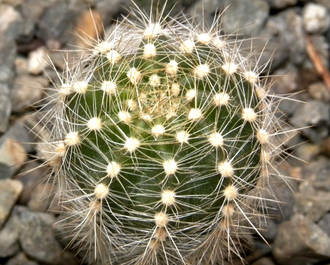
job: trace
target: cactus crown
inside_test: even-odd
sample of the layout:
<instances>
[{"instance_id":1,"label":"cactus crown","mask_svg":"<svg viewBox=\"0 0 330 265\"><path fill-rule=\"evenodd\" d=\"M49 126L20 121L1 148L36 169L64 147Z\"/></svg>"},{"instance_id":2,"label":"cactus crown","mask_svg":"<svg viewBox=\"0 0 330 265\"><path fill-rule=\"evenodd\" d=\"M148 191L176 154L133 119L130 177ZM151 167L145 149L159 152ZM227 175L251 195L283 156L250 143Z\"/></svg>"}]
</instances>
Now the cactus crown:
<instances>
[{"instance_id":1,"label":"cactus crown","mask_svg":"<svg viewBox=\"0 0 330 265\"><path fill-rule=\"evenodd\" d=\"M241 57L238 41L231 41L220 33L220 23L216 20L209 30L201 29L187 20L183 22L168 16L166 21L162 16L155 19L136 9L137 22L127 19L117 24L105 40L96 40L87 51L88 56L66 72L53 97L54 106L46 115L46 122L51 125L49 145L53 148L46 162L52 166L52 173L61 193L68 222L63 221L71 230L74 242L90 250L91 262L96 259L103 264L217 264L231 252L239 254L236 243L248 227L253 228L251 219L260 215L253 206L261 205L263 184L267 182L268 167L278 148L274 146L272 139L277 130L271 98L259 77L260 72L250 57Z\"/></svg>"}]
</instances>

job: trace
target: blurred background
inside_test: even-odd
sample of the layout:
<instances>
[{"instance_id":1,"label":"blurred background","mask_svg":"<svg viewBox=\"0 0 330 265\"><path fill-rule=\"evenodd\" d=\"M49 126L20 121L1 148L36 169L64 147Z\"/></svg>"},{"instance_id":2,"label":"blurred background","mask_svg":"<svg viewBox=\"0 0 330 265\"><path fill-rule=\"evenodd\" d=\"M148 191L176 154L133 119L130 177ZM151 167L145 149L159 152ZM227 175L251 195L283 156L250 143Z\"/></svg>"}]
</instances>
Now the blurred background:
<instances>
[{"instance_id":1,"label":"blurred background","mask_svg":"<svg viewBox=\"0 0 330 265\"><path fill-rule=\"evenodd\" d=\"M324 0L168 0L165 13L170 11L174 16L180 12L199 23L211 24L215 15L221 15L223 34L231 35L236 39L242 39L242 49L255 50L260 65L269 65L264 73L268 82L272 83L272 93L281 97L289 97L294 100L285 100L279 105L283 115L283 127L292 128L292 133L284 139L288 153L280 162L276 170L289 178L290 186L280 182L272 188L281 203L268 203L270 218L261 231L266 243L257 235L252 235L244 254L249 265L313 265L330 264L330 105L329 51L330 47L330 0ZM56 196L49 197L55 189L50 183L43 181L46 173L41 161L34 158L39 139L35 135L43 133L40 117L36 110L46 102L46 95L58 78L54 68L61 72L65 67L65 53L58 50L80 50L89 47L85 40L105 36L115 21L129 15L129 8L136 8L132 2L127 0L0 0L0 265L53 265L80 264L80 256L65 248L66 238L56 228L59 208ZM151 1L135 0L136 5L149 13ZM240 260L233 258L233 264L242 264ZM297 135L294 128L303 128ZM163 0L157 4L162 8Z\"/></svg>"}]
</instances>

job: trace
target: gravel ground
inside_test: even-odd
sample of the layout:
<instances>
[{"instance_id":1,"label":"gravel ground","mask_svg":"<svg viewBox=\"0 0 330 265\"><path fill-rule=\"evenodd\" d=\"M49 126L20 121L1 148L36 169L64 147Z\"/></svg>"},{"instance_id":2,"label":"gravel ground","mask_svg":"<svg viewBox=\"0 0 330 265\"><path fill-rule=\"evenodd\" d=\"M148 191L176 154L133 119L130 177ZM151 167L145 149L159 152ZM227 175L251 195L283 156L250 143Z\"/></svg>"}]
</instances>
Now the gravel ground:
<instances>
[{"instance_id":1,"label":"gravel ground","mask_svg":"<svg viewBox=\"0 0 330 265\"><path fill-rule=\"evenodd\" d=\"M330 264L330 136L330 78L329 74L330 24L330 0L197 0L193 1L181 0L174 8L174 12L182 10L189 15L200 14L204 9L204 20L211 22L216 9L220 11L230 3L224 15L223 26L225 34L234 34L239 29L240 37L248 39L255 38L253 44L257 47L266 47L261 58L261 64L272 58L270 83L274 81L273 94L288 95L295 101L283 101L280 107L287 117L287 123L294 128L303 128L300 134L292 136L287 145L289 155L278 167L279 172L290 177L290 188L284 184L279 184L272 188L281 203L269 203L269 212L272 217L261 232L268 245L257 235L251 237L250 247L245 252L248 264L259 265L285 265ZM122 0L0 0L0 199L0 264L12 265L63 264L79 264L79 259L69 250L64 248L63 237L53 228L58 216L52 213L60 210L55 197L47 200L47 194L52 194L54 187L42 181L47 169L38 166L43 162L33 159L38 138L34 135L41 132L38 123L39 117L31 105L38 101L42 105L45 89L51 86L50 79L57 79L46 59L48 55L58 69L63 69L63 54L54 51L60 49L70 49L84 45L74 32L85 32L90 35L96 34L89 14L94 15L97 26L103 24L106 30L115 18L127 13L122 6L128 7L132 3ZM148 8L150 1L136 1L143 8ZM242 264L234 259L233 264ZM173 6L169 0L168 8Z\"/></svg>"}]
</instances>

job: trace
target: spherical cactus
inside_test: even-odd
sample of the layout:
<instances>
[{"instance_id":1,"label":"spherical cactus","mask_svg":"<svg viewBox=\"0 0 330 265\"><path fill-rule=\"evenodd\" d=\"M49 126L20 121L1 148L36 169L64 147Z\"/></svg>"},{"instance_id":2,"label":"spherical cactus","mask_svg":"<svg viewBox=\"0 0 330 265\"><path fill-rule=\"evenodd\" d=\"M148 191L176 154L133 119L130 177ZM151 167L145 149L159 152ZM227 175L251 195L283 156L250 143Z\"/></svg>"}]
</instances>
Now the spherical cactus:
<instances>
[{"instance_id":1,"label":"spherical cactus","mask_svg":"<svg viewBox=\"0 0 330 265\"><path fill-rule=\"evenodd\" d=\"M240 55L240 46L238 42L220 34L220 23L216 20L209 30L201 29L187 20L158 17L154 19L136 11L140 17L134 22L128 19L118 23L106 40L96 40L77 65L67 70L51 101L56 103L44 116L51 133L46 143L49 155L46 163L52 166L52 174L61 194L63 207L67 216L64 222L72 235L72 241L77 247L89 250L91 263L95 260L103 264L217 264L233 252L239 255L239 241L248 229L256 229L254 219L262 215L258 208L264 203L262 195L268 175L268 168L278 150L272 139L278 130L272 99L259 76L260 72L252 57Z\"/></svg>"}]
</instances>

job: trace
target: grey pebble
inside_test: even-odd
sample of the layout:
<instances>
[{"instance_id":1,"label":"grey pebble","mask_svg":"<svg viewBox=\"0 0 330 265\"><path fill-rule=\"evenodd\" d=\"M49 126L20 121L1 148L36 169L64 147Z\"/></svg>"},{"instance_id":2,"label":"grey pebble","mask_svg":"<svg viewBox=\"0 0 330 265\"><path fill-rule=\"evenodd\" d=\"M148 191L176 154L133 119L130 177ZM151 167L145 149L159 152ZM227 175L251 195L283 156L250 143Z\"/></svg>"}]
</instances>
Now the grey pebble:
<instances>
[{"instance_id":1,"label":"grey pebble","mask_svg":"<svg viewBox=\"0 0 330 265\"><path fill-rule=\"evenodd\" d=\"M284 41L283 44L289 48L289 54L290 62L294 64L301 64L306 58L306 51L305 32L303 28L303 20L300 14L300 9L296 8L297 9L289 9L281 13L280 16L283 16L282 20L285 22L285 26L282 30L282 37Z\"/></svg>"},{"instance_id":2,"label":"grey pebble","mask_svg":"<svg viewBox=\"0 0 330 265\"><path fill-rule=\"evenodd\" d=\"M19 218L17 214L17 206L15 206L12 211L10 216L3 227L0 231L0 258L10 257L19 252L20 248L18 242L19 229L20 225Z\"/></svg>"},{"instance_id":3,"label":"grey pebble","mask_svg":"<svg viewBox=\"0 0 330 265\"><path fill-rule=\"evenodd\" d=\"M21 252L20 252L10 259L5 265L38 265L38 263L34 261L27 257L25 253Z\"/></svg>"},{"instance_id":4,"label":"grey pebble","mask_svg":"<svg viewBox=\"0 0 330 265\"><path fill-rule=\"evenodd\" d=\"M15 9L15 8L9 5L3 4L0 2L0 32L2 34L2 38L16 39L17 37L20 33L22 29L21 28L23 24L23 20L20 14Z\"/></svg>"},{"instance_id":5,"label":"grey pebble","mask_svg":"<svg viewBox=\"0 0 330 265\"><path fill-rule=\"evenodd\" d=\"M270 43L273 43L273 49L274 53L272 59L273 59L272 66L274 68L285 63L290 62L293 64L300 64L305 60L306 56L306 45L304 37L303 21L300 14L300 10L296 8L287 9L273 16L269 17L265 26L263 30L260 35L266 38L268 38Z\"/></svg>"},{"instance_id":6,"label":"grey pebble","mask_svg":"<svg viewBox=\"0 0 330 265\"><path fill-rule=\"evenodd\" d=\"M114 18L116 14L118 14L121 10L122 12L123 7L131 4L131 2L126 0L114 0L110 1L106 0L98 0L96 3L95 8L100 14L106 26L110 22L110 18Z\"/></svg>"},{"instance_id":7,"label":"grey pebble","mask_svg":"<svg viewBox=\"0 0 330 265\"><path fill-rule=\"evenodd\" d=\"M315 222L319 221L330 209L330 193L314 189L311 181L305 181L300 184L299 189L299 193L296 193L294 211L299 214L303 215Z\"/></svg>"},{"instance_id":8,"label":"grey pebble","mask_svg":"<svg viewBox=\"0 0 330 265\"><path fill-rule=\"evenodd\" d=\"M254 261L258 260L264 256L269 255L271 252L271 246L267 243L262 240L263 241L259 241L258 239L258 241L254 241L253 246L250 247L254 250L246 257L246 263L250 264ZM242 265L244 264L239 264Z\"/></svg>"},{"instance_id":9,"label":"grey pebble","mask_svg":"<svg viewBox=\"0 0 330 265\"><path fill-rule=\"evenodd\" d=\"M2 131L2 133L6 131L8 127L12 108L11 101L10 101L8 85L7 84L0 81L0 134ZM0 56L1 58L1 54ZM1 69L1 65L0 67Z\"/></svg>"},{"instance_id":10,"label":"grey pebble","mask_svg":"<svg viewBox=\"0 0 330 265\"><path fill-rule=\"evenodd\" d=\"M14 85L11 91L12 110L16 112L24 111L26 107L31 107L32 105L37 103L41 100L44 93L44 89L49 85L49 80L46 78L40 76L34 77L27 75L22 75L15 78Z\"/></svg>"},{"instance_id":11,"label":"grey pebble","mask_svg":"<svg viewBox=\"0 0 330 265\"><path fill-rule=\"evenodd\" d=\"M26 164L22 167L18 173L18 177L17 179L22 182L23 186L23 190L19 198L19 204L27 206L27 205L33 195L35 198L36 189L42 182L47 174L49 174L48 170L50 170L45 166L43 165L41 161L35 160L28 160Z\"/></svg>"},{"instance_id":12,"label":"grey pebble","mask_svg":"<svg viewBox=\"0 0 330 265\"><path fill-rule=\"evenodd\" d=\"M330 238L325 234L323 230L306 217L298 214L293 216L291 220L283 222L279 227L278 235L273 246L273 254L277 262L282 265L306 265L315 262L325 260L330 258Z\"/></svg>"},{"instance_id":13,"label":"grey pebble","mask_svg":"<svg viewBox=\"0 0 330 265\"><path fill-rule=\"evenodd\" d=\"M295 182L287 180L287 182L283 181L279 175L280 174L287 177L290 173L286 169L283 169L278 166L275 170L279 170L272 175L271 174L273 173L269 173L271 177L270 180L269 187L267 187L267 191L264 195L266 200L265 205L266 209L265 210L271 219L277 224L290 219L293 214L294 196L292 190L294 190L296 186ZM283 161L283 165L285 164Z\"/></svg>"},{"instance_id":14,"label":"grey pebble","mask_svg":"<svg viewBox=\"0 0 330 265\"><path fill-rule=\"evenodd\" d=\"M13 72L14 65L14 61L16 53L16 46L15 39L21 30L20 27L21 27L22 19L19 13L12 7L8 5L2 4L0 2L0 34L1 38L0 45L0 82L8 83L12 79L14 71Z\"/></svg>"},{"instance_id":15,"label":"grey pebble","mask_svg":"<svg viewBox=\"0 0 330 265\"><path fill-rule=\"evenodd\" d=\"M251 265L275 265L273 261L269 258L265 257L263 257L257 260L257 261L252 263Z\"/></svg>"},{"instance_id":16,"label":"grey pebble","mask_svg":"<svg viewBox=\"0 0 330 265\"><path fill-rule=\"evenodd\" d=\"M327 213L323 218L319 220L318 225L330 238L330 213Z\"/></svg>"},{"instance_id":17,"label":"grey pebble","mask_svg":"<svg viewBox=\"0 0 330 265\"><path fill-rule=\"evenodd\" d=\"M14 70L13 72L14 67L14 63L16 51L16 43L12 40L3 36L2 35L2 39L0 43L0 62L1 60L0 69L0 84L3 83L9 85L9 82L12 81L14 74ZM1 31L0 29L0 33L1 35Z\"/></svg>"},{"instance_id":18,"label":"grey pebble","mask_svg":"<svg viewBox=\"0 0 330 265\"><path fill-rule=\"evenodd\" d=\"M211 25L212 22L214 18L215 12L222 10L226 7L226 0L198 0L193 2L195 3L191 5L188 11L189 16L190 16L194 17L196 22L202 22L203 20L210 25Z\"/></svg>"},{"instance_id":19,"label":"grey pebble","mask_svg":"<svg viewBox=\"0 0 330 265\"><path fill-rule=\"evenodd\" d=\"M16 54L16 46L15 39L21 30L22 19L19 13L11 6L4 4L0 2L0 34L1 38L0 45L0 108L0 133L5 132L8 126L9 122L9 118L11 111L12 106L9 97L9 87L11 83L14 76L14 62Z\"/></svg>"},{"instance_id":20,"label":"grey pebble","mask_svg":"<svg viewBox=\"0 0 330 265\"><path fill-rule=\"evenodd\" d=\"M59 198L56 187L50 183L45 182L35 186L27 204L29 208L30 209L34 211L49 211L55 213L59 213L61 209L60 207Z\"/></svg>"},{"instance_id":21,"label":"grey pebble","mask_svg":"<svg viewBox=\"0 0 330 265\"><path fill-rule=\"evenodd\" d=\"M23 187L22 183L16 180L0 180L0 229L4 224L9 217L10 213L18 198L23 188Z\"/></svg>"},{"instance_id":22,"label":"grey pebble","mask_svg":"<svg viewBox=\"0 0 330 265\"><path fill-rule=\"evenodd\" d=\"M302 171L302 179L306 182L310 183L312 189L313 188L319 191L330 193L330 167L329 158L328 158L324 156L320 156L318 157L312 162L314 163L306 164L306 162Z\"/></svg>"},{"instance_id":23,"label":"grey pebble","mask_svg":"<svg viewBox=\"0 0 330 265\"><path fill-rule=\"evenodd\" d=\"M230 34L237 33L244 36L254 36L259 35L260 32L269 15L269 6L266 1L260 0L234 0L228 1L228 0L224 3L228 7L224 13L223 24L225 33Z\"/></svg>"},{"instance_id":24,"label":"grey pebble","mask_svg":"<svg viewBox=\"0 0 330 265\"><path fill-rule=\"evenodd\" d=\"M271 242L275 240L277 233L278 229L278 225L272 217L273 216L269 216L258 226L260 235L268 242Z\"/></svg>"},{"instance_id":25,"label":"grey pebble","mask_svg":"<svg viewBox=\"0 0 330 265\"><path fill-rule=\"evenodd\" d=\"M14 140L20 143L27 153L31 153L34 152L36 146L36 142L40 139L36 136L38 126L36 125L32 115L27 115L29 116L26 116L16 120L9 128L5 134L0 138L2 139L9 138Z\"/></svg>"},{"instance_id":26,"label":"grey pebble","mask_svg":"<svg viewBox=\"0 0 330 265\"><path fill-rule=\"evenodd\" d=\"M88 5L80 0L59 0L55 1L49 1L49 4L45 9L41 17L37 22L37 36L41 39L46 40L51 40L55 39L59 41L63 44L67 42L72 34L72 30L75 24L75 20L81 11L87 9Z\"/></svg>"},{"instance_id":27,"label":"grey pebble","mask_svg":"<svg viewBox=\"0 0 330 265\"><path fill-rule=\"evenodd\" d=\"M20 228L19 241L20 245L26 254L30 257L39 262L48 264L53 265L57 264L61 264L61 257L62 249L60 245L56 240L53 233L51 226L55 221L55 217L51 214L43 213L33 212L22 206L19 211L20 221Z\"/></svg>"},{"instance_id":28,"label":"grey pebble","mask_svg":"<svg viewBox=\"0 0 330 265\"><path fill-rule=\"evenodd\" d=\"M322 33L326 32L330 25L330 17L327 8L322 5L313 3L309 3L304 6L303 12L303 16L304 26L307 32L310 33Z\"/></svg>"},{"instance_id":29,"label":"grey pebble","mask_svg":"<svg viewBox=\"0 0 330 265\"><path fill-rule=\"evenodd\" d=\"M49 62L47 59L47 55L46 48L44 47L40 47L30 52L28 58L28 66L27 70L29 74L36 75L37 75L41 74L46 67L49 66Z\"/></svg>"},{"instance_id":30,"label":"grey pebble","mask_svg":"<svg viewBox=\"0 0 330 265\"><path fill-rule=\"evenodd\" d=\"M271 91L269 92L279 95L284 94L288 95L287 94L297 91L298 87L299 74L297 69L294 65L290 64L286 65L286 66L276 70L273 74L274 76L274 83L271 87ZM292 109L292 102L289 100L284 100L283 103L288 103L291 107ZM289 109L287 110L287 109L284 111L289 111L284 113L290 113ZM301 103L298 104L301 105Z\"/></svg>"},{"instance_id":31,"label":"grey pebble","mask_svg":"<svg viewBox=\"0 0 330 265\"><path fill-rule=\"evenodd\" d=\"M328 125L329 127L330 106L324 102L315 100L312 100L304 104L301 104L296 110L292 117L290 122L294 127L298 128L309 127L302 130L305 136L306 136L314 143L319 143L323 140L328 136L329 130Z\"/></svg>"},{"instance_id":32,"label":"grey pebble","mask_svg":"<svg viewBox=\"0 0 330 265\"><path fill-rule=\"evenodd\" d=\"M27 74L25 73L27 73L28 63L27 58L22 56L16 56L14 64L15 64L15 70L17 75Z\"/></svg>"},{"instance_id":33,"label":"grey pebble","mask_svg":"<svg viewBox=\"0 0 330 265\"><path fill-rule=\"evenodd\" d=\"M0 173L1 171L0 179L7 179L13 177L14 175L17 171L27 159L27 154L25 150L21 144L13 139L8 137L1 137L0 140Z\"/></svg>"},{"instance_id":34,"label":"grey pebble","mask_svg":"<svg viewBox=\"0 0 330 265\"><path fill-rule=\"evenodd\" d=\"M309 85L308 90L309 93L314 99L319 100L326 102L328 102L330 99L330 93L326 85L322 82L316 82Z\"/></svg>"},{"instance_id":35,"label":"grey pebble","mask_svg":"<svg viewBox=\"0 0 330 265\"><path fill-rule=\"evenodd\" d=\"M33 38L35 34L35 29L36 29L35 25L42 15L49 1L39 0L24 0L17 8L17 9L20 13L24 22L22 26L22 31L20 35L19 37L18 35L18 40L22 43L30 42Z\"/></svg>"},{"instance_id":36,"label":"grey pebble","mask_svg":"<svg viewBox=\"0 0 330 265\"><path fill-rule=\"evenodd\" d=\"M307 162L312 162L319 153L320 155L320 146L319 144L315 144L308 142L306 142L297 146L296 146L295 150L294 155L306 163Z\"/></svg>"}]
</instances>

